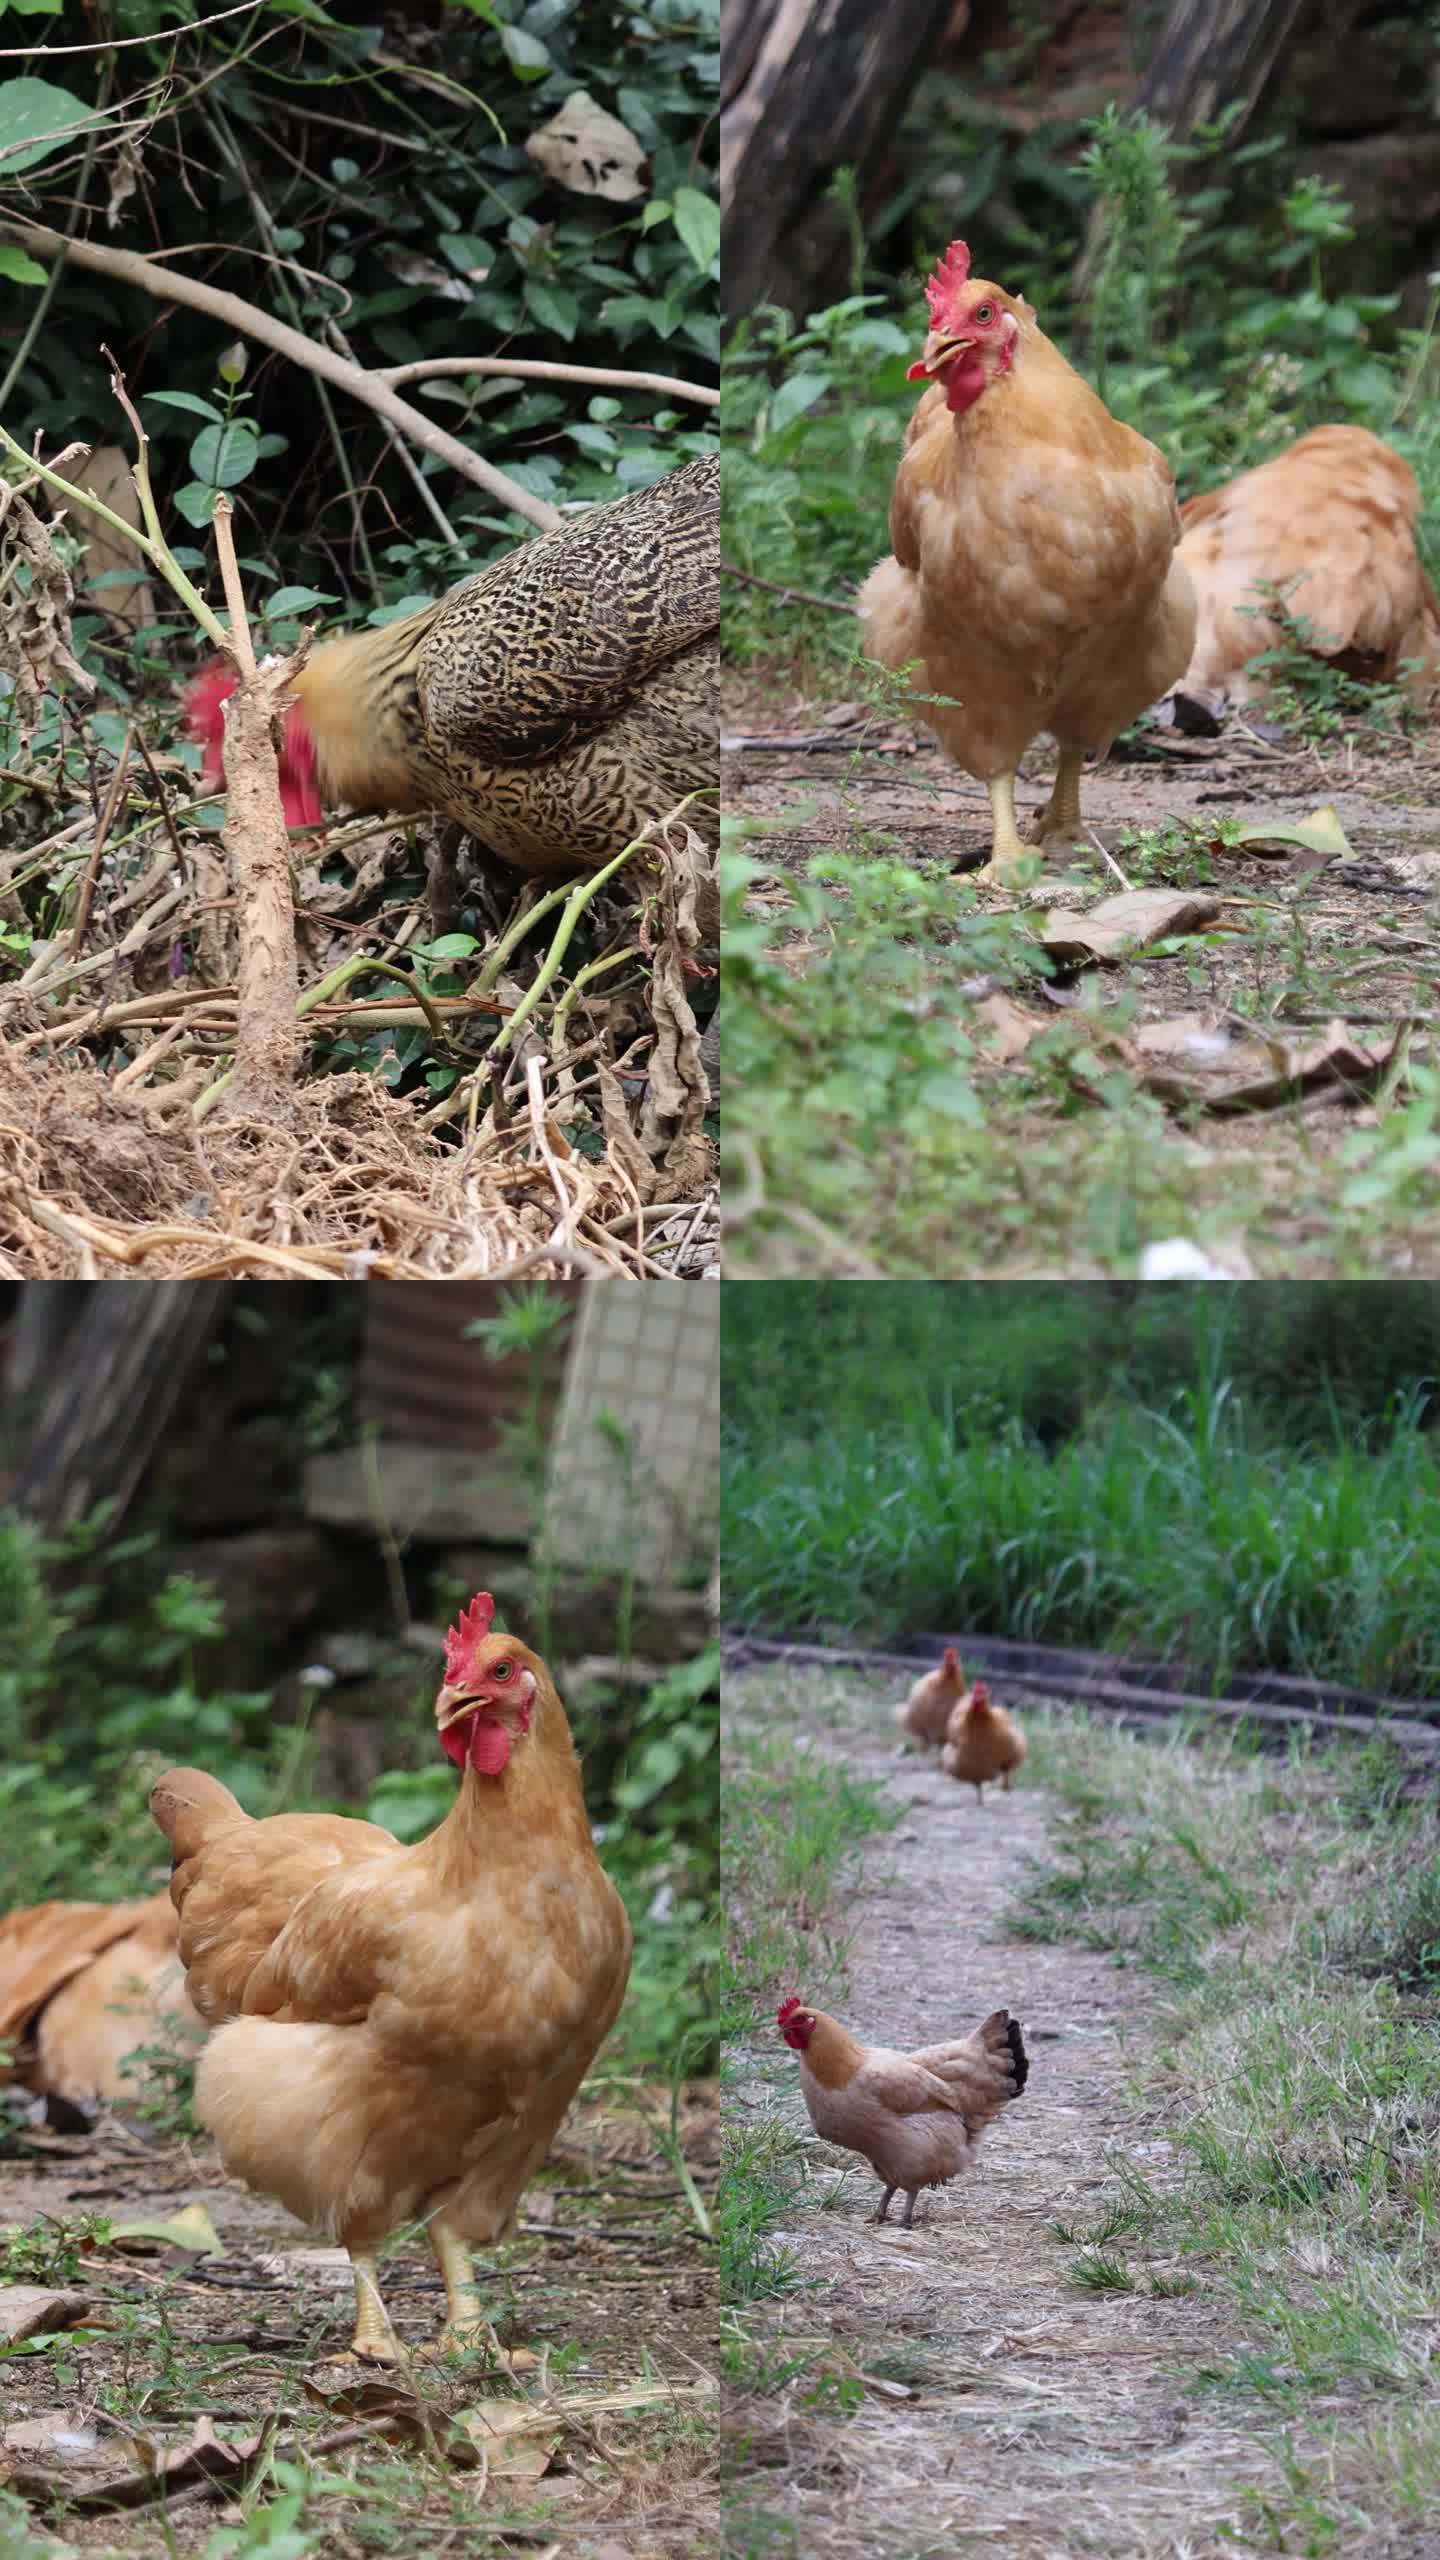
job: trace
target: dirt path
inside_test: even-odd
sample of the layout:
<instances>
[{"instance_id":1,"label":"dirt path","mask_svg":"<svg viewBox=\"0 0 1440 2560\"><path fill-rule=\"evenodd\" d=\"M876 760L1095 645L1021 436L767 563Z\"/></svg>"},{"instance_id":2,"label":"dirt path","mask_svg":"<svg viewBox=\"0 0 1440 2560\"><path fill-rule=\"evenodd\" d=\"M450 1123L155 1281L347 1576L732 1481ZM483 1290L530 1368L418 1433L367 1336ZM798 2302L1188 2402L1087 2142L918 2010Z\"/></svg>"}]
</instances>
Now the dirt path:
<instances>
[{"instance_id":1,"label":"dirt path","mask_svg":"<svg viewBox=\"0 0 1440 2560\"><path fill-rule=\"evenodd\" d=\"M998 2004L1020 2016L1033 2059L1029 2088L992 2131L971 2178L921 2198L913 2231L871 2220L879 2192L867 2169L811 2137L795 2071L783 2069L737 2091L738 2104L781 2109L806 2138L813 2177L805 2210L775 2236L795 2251L808 2290L781 2307L786 2337L830 2335L883 2387L840 2423L816 2420L793 2450L785 2500L804 2560L838 2560L842 2552L935 2560L944 2552L1004 2550L1008 2560L1062 2560L1093 2551L1114 2560L1206 2560L1237 2545L1216 2539L1216 2526L1237 2516L1236 2490L1268 2469L1257 2442L1230 2422L1225 2401L1195 2397L1186 2381L1224 2341L1214 2300L1090 2294L1074 2284L1075 2253L1051 2232L1052 2221L1088 2226L1118 2189L1114 2164L1129 2158L1163 2188L1173 2151L1144 2102L1152 2004L1141 1980L1098 1953L1007 1938L1004 1918L1027 1858L1045 1862L1053 1807L1033 1784L985 1802L863 1730L842 1745L846 1767L885 1786L906 1809L902 1826L870 1849L862 1895L845 1912L854 1932L848 1989L833 2003L863 2037L907 2047L965 2030ZM912 2386L911 2398L884 2397L884 2379Z\"/></svg>"}]
</instances>

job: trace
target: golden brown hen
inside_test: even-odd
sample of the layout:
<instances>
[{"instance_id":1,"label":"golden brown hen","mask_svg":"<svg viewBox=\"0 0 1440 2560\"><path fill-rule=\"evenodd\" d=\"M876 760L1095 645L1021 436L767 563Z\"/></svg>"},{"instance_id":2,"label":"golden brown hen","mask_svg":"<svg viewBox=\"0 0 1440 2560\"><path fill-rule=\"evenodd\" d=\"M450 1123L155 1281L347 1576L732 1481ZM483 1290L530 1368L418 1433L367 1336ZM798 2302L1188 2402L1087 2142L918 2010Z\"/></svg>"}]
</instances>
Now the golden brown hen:
<instances>
[{"instance_id":1,"label":"golden brown hen","mask_svg":"<svg viewBox=\"0 0 1440 2560\"><path fill-rule=\"evenodd\" d=\"M13 2054L7 2074L23 2087L78 2103L97 2098L123 2102L139 2095L138 2049L159 2043L183 2044L201 2025L185 1994L177 1960L177 1922L168 1894L109 1905L55 1901L10 1912L0 1922L0 2039Z\"/></svg>"},{"instance_id":2,"label":"golden brown hen","mask_svg":"<svg viewBox=\"0 0 1440 2560\"><path fill-rule=\"evenodd\" d=\"M454 1807L434 1834L410 1848L368 1822L299 1814L253 1821L219 1782L196 1770L172 1770L152 1792L152 1813L172 1845L181 1952L196 2008L215 2027L197 2077L197 2108L231 2173L337 2237L353 2259L356 2297L355 2354L393 2362L400 2352L377 2288L375 2251L398 2223L423 2219L446 2285L448 2313L440 2344L460 2347L485 2331L468 2249L499 2242L621 2004L629 1969L630 1929L621 1899L597 1861L566 1715L543 1660L512 1637L491 1632L493 1602L481 1593L450 1632L436 1714L441 1745L464 1773Z\"/></svg>"},{"instance_id":3,"label":"golden brown hen","mask_svg":"<svg viewBox=\"0 0 1440 2560\"><path fill-rule=\"evenodd\" d=\"M891 555L869 573L858 602L868 654L896 673L910 670L917 712L957 763L988 784L994 833L984 876L1003 877L1028 850L1017 829L1013 782L1023 752L1047 730L1060 748L1056 778L1036 831L1046 849L1070 849L1082 827L1078 785L1086 751L1103 754L1121 728L1171 684L1191 655L1195 605L1186 569L1175 557L1180 528L1172 475L1157 448L1115 419L1039 328L1030 305L990 283L970 278L967 246L954 241L927 287L931 326L912 376L931 381L909 423L890 510Z\"/></svg>"},{"instance_id":4,"label":"golden brown hen","mask_svg":"<svg viewBox=\"0 0 1440 2560\"><path fill-rule=\"evenodd\" d=\"M1198 622L1191 660L1175 691L1213 714L1263 691L1263 675L1250 671L1257 656L1274 648L1303 621L1312 653L1364 682L1392 681L1408 666L1407 682L1417 700L1425 700L1440 682L1440 609L1416 548L1421 494L1410 466L1379 438L1361 427L1336 424L1314 429L1264 464L1183 505L1181 554L1198 597Z\"/></svg>"}]
</instances>

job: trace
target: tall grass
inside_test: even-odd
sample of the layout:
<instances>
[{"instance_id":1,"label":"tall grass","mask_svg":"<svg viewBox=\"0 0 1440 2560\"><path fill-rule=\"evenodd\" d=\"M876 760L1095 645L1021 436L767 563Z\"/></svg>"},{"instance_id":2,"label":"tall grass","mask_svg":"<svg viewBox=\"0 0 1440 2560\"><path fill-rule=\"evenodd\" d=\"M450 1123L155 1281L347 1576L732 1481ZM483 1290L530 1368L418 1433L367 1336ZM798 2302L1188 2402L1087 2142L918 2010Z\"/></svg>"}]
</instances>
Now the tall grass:
<instances>
[{"instance_id":1,"label":"tall grass","mask_svg":"<svg viewBox=\"0 0 1440 2560\"><path fill-rule=\"evenodd\" d=\"M811 1292L812 1379L793 1371L786 1396L762 1421L746 1344L766 1375L764 1309L734 1299L780 1301L780 1290L736 1292L726 1310L727 1372L723 1529L727 1617L740 1626L885 1637L940 1626L1165 1655L1221 1682L1242 1668L1297 1671L1406 1695L1429 1695L1440 1675L1440 1470L1432 1437L1420 1426L1427 1388L1394 1385L1368 1423L1333 1374L1290 1408L1236 1391L1223 1323L1198 1313L1187 1375L1130 1346L1141 1376L1085 1374L1094 1290L1034 1289L1029 1321L998 1325L947 1364L935 1338L938 1308L902 1302L984 1297L984 1291L881 1291L898 1340L872 1364L853 1335L847 1356L823 1350L823 1315ZM790 1344L790 1310L775 1304L777 1345ZM1028 1342L1034 1365L1025 1389L1015 1382Z\"/></svg>"}]
</instances>

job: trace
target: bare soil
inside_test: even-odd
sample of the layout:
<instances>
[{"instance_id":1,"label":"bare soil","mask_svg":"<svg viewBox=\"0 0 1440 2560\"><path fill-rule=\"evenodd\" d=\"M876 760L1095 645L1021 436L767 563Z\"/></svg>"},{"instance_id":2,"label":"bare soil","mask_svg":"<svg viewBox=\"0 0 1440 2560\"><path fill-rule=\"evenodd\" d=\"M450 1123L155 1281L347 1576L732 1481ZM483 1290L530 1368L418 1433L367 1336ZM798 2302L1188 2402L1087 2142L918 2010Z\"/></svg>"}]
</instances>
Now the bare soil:
<instances>
[{"instance_id":1,"label":"bare soil","mask_svg":"<svg viewBox=\"0 0 1440 2560\"><path fill-rule=\"evenodd\" d=\"M573 2113L541 2179L528 2191L514 2242L476 2261L483 2298L507 2352L522 2350L513 2379L487 2369L483 2356L414 2367L408 2377L437 2418L510 2390L573 2400L642 2384L663 2386L651 2406L562 2422L549 2472L533 2483L496 2477L476 2497L477 2475L418 2459L414 2443L365 2443L320 2462L331 2489L306 2509L318 2553L434 2549L451 2539L473 2548L574 2553L576 2560L683 2560L715 2551L713 2384L716 2318L709 2256L644 2114L591 2107ZM345 2427L350 2386L392 2382L382 2369L325 2362L348 2344L354 2306L347 2270L278 2208L226 2179L209 2141L176 2141L104 2121L92 2136L11 2130L0 2147L0 2241L44 2217L168 2218L189 2203L207 2207L225 2254L201 2257L161 2244L150 2257L123 2256L112 2246L86 2250L79 2278L55 2278L56 2291L92 2296L97 2316L121 2325L0 2364L4 2428L64 2413L69 2429L97 2434L104 2476L134 2471L140 2438L163 2453L185 2443L202 2412L223 2439L245 2439L278 2419L280 2438L301 2446ZM242 2520L223 2488L182 2496L172 2509L86 2517L67 2509L63 2465L42 2457L57 2479L53 2502L31 2498L72 2548L150 2560L198 2552L216 2526ZM411 2238L382 2261L381 2286L402 2344L413 2349L435 2336L444 2296L429 2249ZM696 2087L681 2107L681 2140L699 2185L710 2183L717 2134L713 2088ZM668 2116L669 2092L653 2092L653 2117ZM350 2500L334 2478L348 2469L356 2486ZM307 2386L318 2379L332 2405L315 2402ZM0 2484L15 2461L0 2444ZM471 2511L457 2529L457 2496Z\"/></svg>"},{"instance_id":2,"label":"bare soil","mask_svg":"<svg viewBox=\"0 0 1440 2560\"><path fill-rule=\"evenodd\" d=\"M1163 826L1167 820L1295 823L1331 806L1351 847L1347 857L1212 850L1206 895L1221 902L1214 924L1126 962L1069 974L1058 990L1014 991L1029 1009L1115 1031L1103 1064L1134 1071L1137 1032L1194 1015L1241 1066L1261 1042L1287 1072L1341 1020L1359 1045L1383 1059L1407 1022L1413 1061L1431 1054L1440 955L1440 743L1362 755L1352 741L1328 750L1278 748L1232 723L1214 742L1163 736L1143 759L1088 769L1081 789L1085 821L1126 873L1119 879L1100 854L1047 864L1042 880L1023 893L982 885L976 893L984 912L1094 907L1127 885L1163 886L1164 870L1131 882L1121 831ZM989 805L984 786L957 770L925 733L863 713L750 671L731 675L725 710L724 803L730 817L796 818L748 847L764 870L751 889L754 909L783 920L794 880L824 851L873 852L922 868L973 869L989 846ZM1405 1219L1337 1245L1334 1211L1340 1145L1353 1131L1377 1126L1375 1086L1340 1076L1317 1091L1281 1095L1277 1106L1220 1118L1203 1108L1206 1076L1177 1055L1186 1093L1169 1105L1174 1178L1204 1209L1238 1176L1239 1275L1360 1273L1440 1271L1440 1242L1431 1223ZM957 949L936 947L935 981L995 1061L976 1070L982 1089L1007 1103L1006 1140L1045 1139L1075 1107L1077 1094L1038 1077L1027 1057L999 1055L977 1009L987 985L957 986ZM1054 755L1047 740L1025 760L1016 800L1022 829L1048 793ZM824 965L826 942L795 930L780 954L798 978ZM835 744L822 751L756 749L746 739L819 734L829 725ZM960 1276L964 1238L947 1245L945 1276ZM1022 1267L981 1276L1039 1276Z\"/></svg>"},{"instance_id":3,"label":"bare soil","mask_svg":"<svg viewBox=\"0 0 1440 2560\"><path fill-rule=\"evenodd\" d=\"M769 2307L790 2352L803 2340L834 2340L866 2384L861 2408L832 2418L787 2400L755 2399L743 2417L742 2496L792 2520L803 2560L941 2560L942 2553L1004 2551L1008 2560L1064 2560L1090 2552L1118 2560L1202 2560L1249 2547L1235 2492L1271 2471L1263 2444L1226 2399L1195 2388L1201 2370L1232 2344L1214 2298L1089 2294L1072 2281L1076 2255L1050 2226L1091 2222L1126 2158L1162 2190L1178 2172L1157 2105L1152 1993L1107 1955L1010 1937L1004 1920L1028 1861L1045 1863L1053 1805L1023 1775L1012 1794L987 1790L983 1804L915 1754L899 1761L878 1709L832 1744L852 1772L886 1785L906 1819L871 1849L862 1893L845 1914L853 1934L847 1991L830 2002L862 2039L906 2047L964 2031L1002 2004L1020 2017L1033 2064L1028 2087L989 2134L972 2175L920 2199L912 2230L872 2220L881 2191L865 2164L811 2137L791 2057L762 2050L734 2103L759 2115L775 2108L806 2138L812 2175L805 2206L775 2238L795 2251L806 2290Z\"/></svg>"}]
</instances>

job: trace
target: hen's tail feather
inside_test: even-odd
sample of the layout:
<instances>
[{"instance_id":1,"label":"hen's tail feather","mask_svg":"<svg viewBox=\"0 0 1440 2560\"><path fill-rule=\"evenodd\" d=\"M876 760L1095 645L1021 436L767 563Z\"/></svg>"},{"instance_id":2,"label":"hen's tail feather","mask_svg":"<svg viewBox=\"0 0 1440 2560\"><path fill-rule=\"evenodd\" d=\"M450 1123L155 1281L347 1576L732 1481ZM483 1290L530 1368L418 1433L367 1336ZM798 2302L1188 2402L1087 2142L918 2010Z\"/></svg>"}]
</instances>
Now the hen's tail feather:
<instances>
[{"instance_id":1,"label":"hen's tail feather","mask_svg":"<svg viewBox=\"0 0 1440 2560\"><path fill-rule=\"evenodd\" d=\"M237 1799L221 1782L203 1771L181 1767L167 1772L153 1787L149 1801L150 1813L171 1846L173 1866L194 1857L212 1831L248 1819Z\"/></svg>"},{"instance_id":2,"label":"hen's tail feather","mask_svg":"<svg viewBox=\"0 0 1440 2560\"><path fill-rule=\"evenodd\" d=\"M1014 2085L1009 2095L1018 2096L1027 2084L1031 2061L1024 2043L1020 2023L1006 2010L1002 2009L990 2014L977 2032L977 2040L998 2064L1002 2054L1008 2055L1008 2066Z\"/></svg>"}]
</instances>

